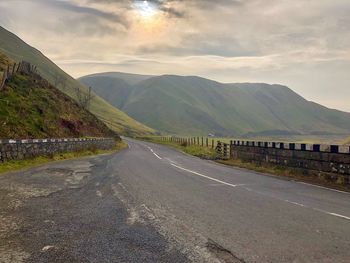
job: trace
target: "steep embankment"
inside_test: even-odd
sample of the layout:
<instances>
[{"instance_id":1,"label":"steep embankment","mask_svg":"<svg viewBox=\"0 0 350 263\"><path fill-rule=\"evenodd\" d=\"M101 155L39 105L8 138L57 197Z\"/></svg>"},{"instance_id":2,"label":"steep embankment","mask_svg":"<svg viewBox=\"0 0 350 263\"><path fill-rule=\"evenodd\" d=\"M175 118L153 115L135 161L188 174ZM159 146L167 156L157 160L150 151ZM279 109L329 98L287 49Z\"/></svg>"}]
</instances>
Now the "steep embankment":
<instances>
[{"instance_id":1,"label":"steep embankment","mask_svg":"<svg viewBox=\"0 0 350 263\"><path fill-rule=\"evenodd\" d=\"M9 138L13 139L22 138L42 138L77 137L92 136L96 137L111 136L117 137L117 134L109 129L103 122L97 119L94 115L80 107L75 101L51 85L44 79L34 73L29 74L17 73L11 78L0 92L0 138ZM13 61L0 52L0 77L7 66L13 64Z\"/></svg>"},{"instance_id":2,"label":"steep embankment","mask_svg":"<svg viewBox=\"0 0 350 263\"><path fill-rule=\"evenodd\" d=\"M28 45L15 35L0 26L0 50L12 59L16 61L20 61L25 60L38 67L40 74L52 84L69 96L75 99L76 95L76 90L79 89L86 91L86 87L76 80L67 74L35 48ZM154 132L154 130L136 121L123 112L115 108L109 104L103 99L98 96L94 96L91 104L90 111L96 116L103 121L112 129L119 133L124 134L134 135L149 134Z\"/></svg>"},{"instance_id":3,"label":"steep embankment","mask_svg":"<svg viewBox=\"0 0 350 263\"><path fill-rule=\"evenodd\" d=\"M168 75L148 78L137 82L132 83L120 73L115 74L98 74L79 79L84 83L92 86L96 93L137 120L149 126L164 132L183 134L203 134L214 133L218 135L270 135L313 134L317 135L324 134L348 134L350 130L350 113L329 109L318 104L306 100L287 87L279 85L271 85L259 83L235 84L225 84L198 77L185 77Z\"/></svg>"}]
</instances>

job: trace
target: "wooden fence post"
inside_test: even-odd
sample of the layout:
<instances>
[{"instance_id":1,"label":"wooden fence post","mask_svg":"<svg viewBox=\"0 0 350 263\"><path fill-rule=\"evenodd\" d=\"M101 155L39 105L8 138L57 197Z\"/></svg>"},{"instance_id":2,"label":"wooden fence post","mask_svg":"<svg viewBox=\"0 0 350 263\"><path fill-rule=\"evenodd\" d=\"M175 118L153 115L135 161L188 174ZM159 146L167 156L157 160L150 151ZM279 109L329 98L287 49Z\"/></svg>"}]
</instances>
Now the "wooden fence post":
<instances>
[{"instance_id":1,"label":"wooden fence post","mask_svg":"<svg viewBox=\"0 0 350 263\"><path fill-rule=\"evenodd\" d=\"M204 144L204 139L205 138L201 137L201 145L203 148Z\"/></svg>"},{"instance_id":2,"label":"wooden fence post","mask_svg":"<svg viewBox=\"0 0 350 263\"><path fill-rule=\"evenodd\" d=\"M7 65L7 71L6 69L7 73L7 77L10 76L10 67L11 66Z\"/></svg>"},{"instance_id":3,"label":"wooden fence post","mask_svg":"<svg viewBox=\"0 0 350 263\"><path fill-rule=\"evenodd\" d=\"M217 145L215 149L216 153L219 154L220 157L222 157L222 145L220 141L219 142L218 140Z\"/></svg>"},{"instance_id":4,"label":"wooden fence post","mask_svg":"<svg viewBox=\"0 0 350 263\"><path fill-rule=\"evenodd\" d=\"M212 149L214 149L214 139L212 139Z\"/></svg>"},{"instance_id":5,"label":"wooden fence post","mask_svg":"<svg viewBox=\"0 0 350 263\"><path fill-rule=\"evenodd\" d=\"M12 70L12 74L13 76L16 72L15 70L16 68L16 63L14 63Z\"/></svg>"},{"instance_id":6,"label":"wooden fence post","mask_svg":"<svg viewBox=\"0 0 350 263\"><path fill-rule=\"evenodd\" d=\"M5 79L5 71L2 75L2 76L0 84L0 92L2 90L4 85Z\"/></svg>"},{"instance_id":7,"label":"wooden fence post","mask_svg":"<svg viewBox=\"0 0 350 263\"><path fill-rule=\"evenodd\" d=\"M224 143L223 155L224 159L227 159L228 149L228 144Z\"/></svg>"},{"instance_id":8,"label":"wooden fence post","mask_svg":"<svg viewBox=\"0 0 350 263\"><path fill-rule=\"evenodd\" d=\"M209 145L209 140L210 139L206 138L206 147L210 146Z\"/></svg>"}]
</instances>

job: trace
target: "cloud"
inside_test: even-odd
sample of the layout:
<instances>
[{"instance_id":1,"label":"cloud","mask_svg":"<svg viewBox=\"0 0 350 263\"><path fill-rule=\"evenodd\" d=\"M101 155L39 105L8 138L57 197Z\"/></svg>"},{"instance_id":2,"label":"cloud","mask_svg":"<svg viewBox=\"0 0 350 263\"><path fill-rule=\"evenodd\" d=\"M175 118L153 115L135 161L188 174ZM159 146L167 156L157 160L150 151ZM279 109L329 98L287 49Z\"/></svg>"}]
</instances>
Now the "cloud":
<instances>
[{"instance_id":1,"label":"cloud","mask_svg":"<svg viewBox=\"0 0 350 263\"><path fill-rule=\"evenodd\" d=\"M40 50L76 77L96 71L131 71L135 73L199 75L227 82L242 81L278 82L288 85L310 99L316 92L318 101L334 107L336 100L342 108L346 104L347 86L350 81L348 70L350 63L350 2L346 0L280 0L147 0L157 7L159 15L150 20L145 20L137 16L134 7L135 0L0 0L0 24L6 27ZM335 93L325 93L331 88L338 89ZM318 89L324 93L317 93Z\"/></svg>"}]
</instances>

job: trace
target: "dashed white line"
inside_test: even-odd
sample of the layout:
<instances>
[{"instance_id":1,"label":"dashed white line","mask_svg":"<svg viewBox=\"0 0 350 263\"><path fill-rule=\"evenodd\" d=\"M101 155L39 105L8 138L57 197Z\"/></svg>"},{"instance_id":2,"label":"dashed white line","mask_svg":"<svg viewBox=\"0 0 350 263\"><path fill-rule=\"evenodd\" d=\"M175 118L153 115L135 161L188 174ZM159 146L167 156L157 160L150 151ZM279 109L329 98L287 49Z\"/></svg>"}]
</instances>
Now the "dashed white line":
<instances>
[{"instance_id":1,"label":"dashed white line","mask_svg":"<svg viewBox=\"0 0 350 263\"><path fill-rule=\"evenodd\" d=\"M306 206L300 203L295 202L287 200L284 200L284 201L298 206L305 207L306 207Z\"/></svg>"},{"instance_id":2,"label":"dashed white line","mask_svg":"<svg viewBox=\"0 0 350 263\"><path fill-rule=\"evenodd\" d=\"M228 186L235 187L242 185L243 184L236 184L238 185L228 183L214 178L210 177L194 171L184 168L173 163L171 163L171 165L177 168L182 170L199 176L216 182L223 184Z\"/></svg>"},{"instance_id":3,"label":"dashed white line","mask_svg":"<svg viewBox=\"0 0 350 263\"><path fill-rule=\"evenodd\" d=\"M169 162L170 160L170 165L179 169L196 175L207 179L213 181L217 182L221 184L226 185L231 187L244 186L244 184L232 184L210 177L202 174L195 171L190 170L177 165L177 164L173 163L170 159L166 158ZM345 216L340 214L330 212L320 209L306 206L306 205L292 201L288 200L284 200L277 198L276 199L298 206L314 210L323 213L333 216L348 220L350 220L350 217ZM349 193L342 191L328 188L320 186L310 184L302 182L297 182L299 183L316 187L342 193L349 194ZM158 159L162 160L162 158L156 153L154 151L151 147L147 146L147 147ZM245 190L252 191L258 193L260 193L248 188L244 187Z\"/></svg>"}]
</instances>

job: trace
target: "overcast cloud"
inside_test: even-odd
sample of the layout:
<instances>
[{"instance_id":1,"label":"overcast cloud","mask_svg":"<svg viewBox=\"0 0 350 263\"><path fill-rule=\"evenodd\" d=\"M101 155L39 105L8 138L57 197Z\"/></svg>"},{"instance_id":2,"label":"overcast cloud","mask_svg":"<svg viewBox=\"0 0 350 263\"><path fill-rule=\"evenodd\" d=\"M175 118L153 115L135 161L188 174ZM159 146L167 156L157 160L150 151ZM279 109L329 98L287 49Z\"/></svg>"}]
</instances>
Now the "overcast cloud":
<instances>
[{"instance_id":1,"label":"overcast cloud","mask_svg":"<svg viewBox=\"0 0 350 263\"><path fill-rule=\"evenodd\" d=\"M145 1L119 0L0 0L0 25L18 35L31 45L37 48L74 77L97 72L110 71L121 71L145 74L167 74L198 75L225 82L257 82L278 83L286 85L306 98L330 107L350 111L350 37L350 1L346 0L172 0L150 0L144 9Z\"/></svg>"}]
</instances>

